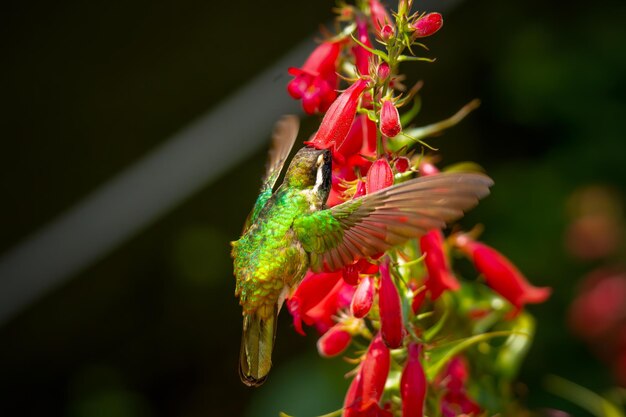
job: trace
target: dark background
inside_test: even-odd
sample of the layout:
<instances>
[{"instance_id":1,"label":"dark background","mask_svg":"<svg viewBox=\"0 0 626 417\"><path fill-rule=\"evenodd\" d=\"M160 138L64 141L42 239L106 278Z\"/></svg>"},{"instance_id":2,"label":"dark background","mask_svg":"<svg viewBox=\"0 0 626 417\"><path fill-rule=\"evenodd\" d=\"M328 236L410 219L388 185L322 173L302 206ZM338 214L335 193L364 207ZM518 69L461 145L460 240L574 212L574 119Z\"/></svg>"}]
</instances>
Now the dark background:
<instances>
[{"instance_id":1,"label":"dark background","mask_svg":"<svg viewBox=\"0 0 626 417\"><path fill-rule=\"evenodd\" d=\"M0 328L0 415L51 416L276 416L279 409L299 417L319 415L340 407L347 383L340 376L350 367L342 361L317 358L313 336L297 336L283 313L274 357L275 369L266 385L255 391L240 384L236 370L240 332L240 310L235 299L228 241L236 239L257 192L266 149L259 150L135 237L20 312ZM602 261L579 261L565 251L564 237L569 223L567 201L572 192L587 184L607 184L619 201L626 193L626 150L624 128L626 109L626 4L620 0L586 3L526 1L468 0L449 6L442 31L427 42L437 63L408 64L403 68L412 80L424 79L423 110L416 122L425 125L447 117L471 99L479 97L483 105L459 126L435 140L446 163L470 159L484 166L497 183L492 194L463 223L485 223L484 240L506 253L535 284L554 286L554 294L547 304L528 308L538 320L538 336L522 371L519 392L530 408L563 407L580 416L587 414L545 391L542 376L552 372L600 392L614 385L610 371L566 327L566 313L580 278L599 264L623 261L624 245ZM197 117L220 105L220 101L315 31L319 23L330 21L332 2L275 2L143 1L32 1L4 1L0 15L0 133L1 253L48 222ZM288 76L276 80L276 89L284 89Z\"/></svg>"}]
</instances>

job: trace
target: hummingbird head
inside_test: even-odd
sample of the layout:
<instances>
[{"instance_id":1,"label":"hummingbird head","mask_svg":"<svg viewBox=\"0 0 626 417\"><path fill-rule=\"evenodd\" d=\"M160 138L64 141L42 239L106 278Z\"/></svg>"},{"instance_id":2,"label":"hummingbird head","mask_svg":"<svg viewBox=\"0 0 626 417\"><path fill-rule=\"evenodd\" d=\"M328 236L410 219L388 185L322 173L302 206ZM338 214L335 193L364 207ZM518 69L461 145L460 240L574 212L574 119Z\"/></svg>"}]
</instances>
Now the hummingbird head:
<instances>
[{"instance_id":1,"label":"hummingbird head","mask_svg":"<svg viewBox=\"0 0 626 417\"><path fill-rule=\"evenodd\" d=\"M293 158L286 172L285 176L284 183L291 187L302 189L309 189L318 195L323 204L327 200L331 187L332 165L332 157L329 149L318 149L307 147L302 147Z\"/></svg>"}]
</instances>

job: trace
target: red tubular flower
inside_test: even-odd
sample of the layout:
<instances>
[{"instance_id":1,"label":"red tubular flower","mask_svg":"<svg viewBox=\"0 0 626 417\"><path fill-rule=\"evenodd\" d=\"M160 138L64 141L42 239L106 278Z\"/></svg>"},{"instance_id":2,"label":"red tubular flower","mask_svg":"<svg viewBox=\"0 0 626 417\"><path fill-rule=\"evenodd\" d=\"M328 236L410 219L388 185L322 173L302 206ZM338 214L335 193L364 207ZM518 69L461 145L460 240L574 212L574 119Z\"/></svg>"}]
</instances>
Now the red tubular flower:
<instances>
[{"instance_id":1,"label":"red tubular flower","mask_svg":"<svg viewBox=\"0 0 626 417\"><path fill-rule=\"evenodd\" d=\"M518 314L526 303L540 303L545 301L551 294L551 289L547 287L536 287L530 284L523 275L507 258L490 246L472 240L464 234L456 238L456 245L464 252L473 259L476 269L483 274L488 284L492 289L510 302L515 308L512 315Z\"/></svg>"},{"instance_id":2,"label":"red tubular flower","mask_svg":"<svg viewBox=\"0 0 626 417\"><path fill-rule=\"evenodd\" d=\"M373 54L365 48L357 44L352 48L352 52L355 58L356 67L360 75L369 75L369 61ZM371 49L374 49L369 38L368 33L367 22L362 19L357 19L357 38L359 42Z\"/></svg>"},{"instance_id":3,"label":"red tubular flower","mask_svg":"<svg viewBox=\"0 0 626 417\"><path fill-rule=\"evenodd\" d=\"M324 333L335 324L333 318L339 309L348 307L353 296L354 288L343 281L341 271L329 273L308 273L287 302L287 307L293 317L294 327L298 333L304 335L302 322L311 326L315 326L320 333Z\"/></svg>"},{"instance_id":4,"label":"red tubular flower","mask_svg":"<svg viewBox=\"0 0 626 417\"><path fill-rule=\"evenodd\" d=\"M320 125L319 129L311 141L304 143L319 149L333 148L336 149L341 147L349 132L355 116L359 99L361 95L367 86L368 82L364 79L359 79L341 94L332 104L325 115Z\"/></svg>"},{"instance_id":5,"label":"red tubular flower","mask_svg":"<svg viewBox=\"0 0 626 417\"><path fill-rule=\"evenodd\" d=\"M399 114L397 109L391 100L384 99L382 103L382 107L380 113L380 129L382 134L388 137L392 138L398 135L401 131L401 127Z\"/></svg>"},{"instance_id":6,"label":"red tubular flower","mask_svg":"<svg viewBox=\"0 0 626 417\"><path fill-rule=\"evenodd\" d=\"M358 285L350 305L351 311L354 317L358 318L362 318L367 315L371 308L374 300L375 290L372 278L369 276L364 276Z\"/></svg>"},{"instance_id":7,"label":"red tubular flower","mask_svg":"<svg viewBox=\"0 0 626 417\"><path fill-rule=\"evenodd\" d=\"M423 417L423 411L427 388L427 381L420 359L422 346L411 342L408 347L408 355L407 362L402 373L400 384L400 390L402 401L402 417Z\"/></svg>"},{"instance_id":8,"label":"red tubular flower","mask_svg":"<svg viewBox=\"0 0 626 417\"><path fill-rule=\"evenodd\" d=\"M404 331L400 297L396 287L391 278L389 267L389 260L380 264L380 274L381 278L379 292L379 306L381 326L381 334L384 341L388 347L394 349L402 345L405 329Z\"/></svg>"},{"instance_id":9,"label":"red tubular flower","mask_svg":"<svg viewBox=\"0 0 626 417\"><path fill-rule=\"evenodd\" d=\"M337 95L336 91L338 80L336 72L336 63L341 47L339 42L322 42L313 52L304 64L302 68L289 68L289 73L295 77L288 85L287 89L290 95L296 99L302 99L303 109L309 114L320 113L326 111L334 101Z\"/></svg>"},{"instance_id":10,"label":"red tubular flower","mask_svg":"<svg viewBox=\"0 0 626 417\"><path fill-rule=\"evenodd\" d=\"M341 322L333 326L318 339L317 344L317 348L320 355L324 357L332 357L340 354L348 347L351 341L351 334L343 328L345 327Z\"/></svg>"},{"instance_id":11,"label":"red tubular flower","mask_svg":"<svg viewBox=\"0 0 626 417\"><path fill-rule=\"evenodd\" d=\"M394 25L392 22L388 13L384 6L377 0L370 0L369 4L370 6L370 14L372 22L377 33L380 35L384 26L387 25L393 29Z\"/></svg>"},{"instance_id":12,"label":"red tubular flower","mask_svg":"<svg viewBox=\"0 0 626 417\"><path fill-rule=\"evenodd\" d=\"M371 166L367 174L367 182L366 186L368 195L370 194L393 185L394 179L393 172L387 160L382 158L374 162Z\"/></svg>"},{"instance_id":13,"label":"red tubular flower","mask_svg":"<svg viewBox=\"0 0 626 417\"><path fill-rule=\"evenodd\" d=\"M444 291L449 290L454 291L460 289L460 284L454 276L450 268L448 260L444 250L444 239L443 234L440 229L435 229L428 232L420 238L421 251L426 255L424 260L428 274L425 284L430 293L433 300L437 300Z\"/></svg>"},{"instance_id":14,"label":"red tubular flower","mask_svg":"<svg viewBox=\"0 0 626 417\"><path fill-rule=\"evenodd\" d=\"M390 353L379 333L372 341L357 374L351 384L346 395L344 402L344 417L352 417L373 416L385 415L385 410L381 409L378 403L383 393L390 367Z\"/></svg>"},{"instance_id":15,"label":"red tubular flower","mask_svg":"<svg viewBox=\"0 0 626 417\"><path fill-rule=\"evenodd\" d=\"M443 19L441 14L434 12L425 15L416 20L411 26L414 30L413 37L420 38L430 36L437 32L441 28L443 24Z\"/></svg>"}]
</instances>

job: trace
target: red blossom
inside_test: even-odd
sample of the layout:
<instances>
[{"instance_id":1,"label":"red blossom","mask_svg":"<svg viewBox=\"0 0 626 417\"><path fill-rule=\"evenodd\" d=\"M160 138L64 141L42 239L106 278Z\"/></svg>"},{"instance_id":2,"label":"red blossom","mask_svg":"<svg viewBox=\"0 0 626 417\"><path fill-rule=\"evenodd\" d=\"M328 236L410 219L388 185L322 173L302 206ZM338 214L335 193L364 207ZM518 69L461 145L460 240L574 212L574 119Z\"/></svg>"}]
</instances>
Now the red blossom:
<instances>
[{"instance_id":1,"label":"red blossom","mask_svg":"<svg viewBox=\"0 0 626 417\"><path fill-rule=\"evenodd\" d=\"M381 335L388 347L393 349L398 348L402 345L405 331L404 329L400 297L397 289L391 277L389 269L389 260L380 264L380 274L379 303L379 307L381 326Z\"/></svg>"},{"instance_id":2,"label":"red blossom","mask_svg":"<svg viewBox=\"0 0 626 417\"><path fill-rule=\"evenodd\" d=\"M366 183L367 194L370 194L393 185L394 179L393 172L388 162L384 157L374 162L371 166L367 174L367 185Z\"/></svg>"},{"instance_id":3,"label":"red blossom","mask_svg":"<svg viewBox=\"0 0 626 417\"><path fill-rule=\"evenodd\" d=\"M369 64L370 58L374 55L369 50L358 44L353 46L351 50L355 58L355 62L357 70L360 75L369 75ZM368 35L367 22L362 19L357 19L357 38L359 42L371 49L374 49Z\"/></svg>"},{"instance_id":4,"label":"red blossom","mask_svg":"<svg viewBox=\"0 0 626 417\"><path fill-rule=\"evenodd\" d=\"M476 269L483 274L488 285L496 292L511 303L515 308L511 315L518 314L526 303L542 303L551 295L551 289L547 287L536 287L529 283L522 273L504 256L492 247L473 240L465 235L461 235L456 238L455 244L465 253L472 258Z\"/></svg>"},{"instance_id":5,"label":"red blossom","mask_svg":"<svg viewBox=\"0 0 626 417\"><path fill-rule=\"evenodd\" d=\"M424 262L428 273L425 284L430 293L433 300L438 299L443 292L447 290L455 291L459 289L460 285L450 269L449 262L444 250L444 239L443 234L440 229L435 229L428 232L420 238L420 243L421 249L425 256Z\"/></svg>"},{"instance_id":6,"label":"red blossom","mask_svg":"<svg viewBox=\"0 0 626 417\"><path fill-rule=\"evenodd\" d=\"M351 334L345 330L345 326L341 323L337 323L320 337L317 342L317 348L320 355L324 357L332 357L340 354L348 347L351 341Z\"/></svg>"},{"instance_id":7,"label":"red blossom","mask_svg":"<svg viewBox=\"0 0 626 417\"><path fill-rule=\"evenodd\" d=\"M427 381L420 359L422 346L412 342L408 347L408 355L407 362L402 373L400 384L400 390L402 401L402 417L423 417L424 404L427 390Z\"/></svg>"},{"instance_id":8,"label":"red blossom","mask_svg":"<svg viewBox=\"0 0 626 417\"><path fill-rule=\"evenodd\" d=\"M357 287L350 305L351 311L354 317L361 318L365 317L371 309L373 302L375 293L375 289L372 277L368 276L364 276L361 280Z\"/></svg>"},{"instance_id":9,"label":"red blossom","mask_svg":"<svg viewBox=\"0 0 626 417\"><path fill-rule=\"evenodd\" d=\"M310 326L315 326L320 333L324 333L335 324L333 318L339 309L348 307L355 289L343 281L341 271L329 273L308 273L287 302L287 307L293 317L294 327L298 333L304 335L302 322Z\"/></svg>"},{"instance_id":10,"label":"red blossom","mask_svg":"<svg viewBox=\"0 0 626 417\"><path fill-rule=\"evenodd\" d=\"M288 85L287 89L290 95L296 99L302 99L303 108L308 114L321 113L325 112L333 102L337 95L336 90L338 82L338 78L336 72L336 65L341 47L339 42L322 42L312 53L301 68L289 68L289 73L295 77Z\"/></svg>"},{"instance_id":11,"label":"red blossom","mask_svg":"<svg viewBox=\"0 0 626 417\"><path fill-rule=\"evenodd\" d=\"M318 130L312 140L304 143L319 149L324 149L331 148L336 149L341 148L351 128L357 109L359 98L367 86L368 82L364 79L359 79L341 94L332 104L325 115Z\"/></svg>"},{"instance_id":12,"label":"red blossom","mask_svg":"<svg viewBox=\"0 0 626 417\"><path fill-rule=\"evenodd\" d=\"M417 19L411 26L414 31L412 35L416 38L420 38L430 36L437 32L441 28L443 24L443 19L441 14L434 12L425 15Z\"/></svg>"},{"instance_id":13,"label":"red blossom","mask_svg":"<svg viewBox=\"0 0 626 417\"><path fill-rule=\"evenodd\" d=\"M359 370L352 382L349 388L344 401L344 417L381 416L386 412L378 405L383 393L390 367L390 354L389 350L383 341L379 333L371 342L364 359L360 365Z\"/></svg>"},{"instance_id":14,"label":"red blossom","mask_svg":"<svg viewBox=\"0 0 626 417\"><path fill-rule=\"evenodd\" d=\"M380 129L382 134L390 138L397 136L402 130L400 122L399 114L397 109L391 100L385 99L382 103L382 107L380 113Z\"/></svg>"}]
</instances>

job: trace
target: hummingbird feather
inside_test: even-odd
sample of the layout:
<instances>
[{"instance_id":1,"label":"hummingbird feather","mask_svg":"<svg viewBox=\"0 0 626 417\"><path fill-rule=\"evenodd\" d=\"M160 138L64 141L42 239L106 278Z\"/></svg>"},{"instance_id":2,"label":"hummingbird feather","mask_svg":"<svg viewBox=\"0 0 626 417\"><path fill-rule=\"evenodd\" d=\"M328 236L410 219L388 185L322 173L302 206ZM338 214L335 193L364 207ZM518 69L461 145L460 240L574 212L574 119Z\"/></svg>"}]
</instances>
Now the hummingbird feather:
<instances>
[{"instance_id":1,"label":"hummingbird feather","mask_svg":"<svg viewBox=\"0 0 626 417\"><path fill-rule=\"evenodd\" d=\"M299 126L299 119L293 115L284 115L275 125L272 134L272 141L268 155L268 159L266 163L266 170L263 179L260 193L251 212L245 222L243 232L244 232L254 223L272 195L275 184L283 169L285 162L289 155L297 137Z\"/></svg>"},{"instance_id":2,"label":"hummingbird feather","mask_svg":"<svg viewBox=\"0 0 626 417\"><path fill-rule=\"evenodd\" d=\"M476 205L479 199L489 194L489 188L493 183L489 177L476 173L443 173L436 175L417 178L341 204L331 208L303 215L294 220L293 228L304 249L310 253L311 263L310 267L314 271L334 271L352 263L361 258L366 258L380 253L409 239L420 236L432 229L445 227L447 223L460 218L464 212Z\"/></svg>"}]
</instances>

